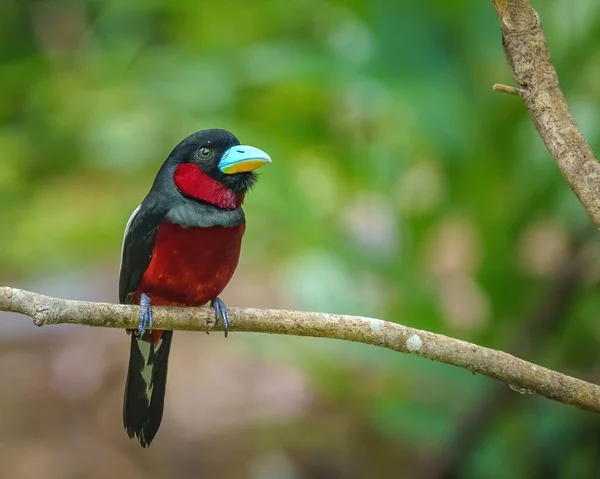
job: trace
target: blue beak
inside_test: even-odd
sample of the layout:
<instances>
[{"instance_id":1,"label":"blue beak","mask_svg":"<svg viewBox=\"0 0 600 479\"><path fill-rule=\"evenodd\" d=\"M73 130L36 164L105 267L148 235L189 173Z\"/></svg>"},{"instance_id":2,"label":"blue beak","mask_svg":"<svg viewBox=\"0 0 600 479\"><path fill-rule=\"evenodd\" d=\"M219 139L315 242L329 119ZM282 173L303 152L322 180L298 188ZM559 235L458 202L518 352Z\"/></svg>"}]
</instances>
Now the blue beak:
<instances>
[{"instance_id":1,"label":"blue beak","mask_svg":"<svg viewBox=\"0 0 600 479\"><path fill-rule=\"evenodd\" d=\"M224 153L217 167L225 174L232 174L251 171L271 162L269 155L260 149L251 146L243 145L238 145L230 148Z\"/></svg>"}]
</instances>

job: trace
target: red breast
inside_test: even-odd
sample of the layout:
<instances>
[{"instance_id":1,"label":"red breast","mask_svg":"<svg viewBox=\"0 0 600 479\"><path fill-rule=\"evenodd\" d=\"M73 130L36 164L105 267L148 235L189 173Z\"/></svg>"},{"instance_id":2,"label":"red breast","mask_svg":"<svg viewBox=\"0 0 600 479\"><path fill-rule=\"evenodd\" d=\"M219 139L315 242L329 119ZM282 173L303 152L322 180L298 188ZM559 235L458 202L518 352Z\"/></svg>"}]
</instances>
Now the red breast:
<instances>
[{"instance_id":1,"label":"red breast","mask_svg":"<svg viewBox=\"0 0 600 479\"><path fill-rule=\"evenodd\" d=\"M138 303L140 294L144 291L151 299L153 305L188 306L200 306L217 297L224 289L233 275L238 263L245 224L233 227L185 228L165 221L159 227L150 262L135 293Z\"/></svg>"}]
</instances>

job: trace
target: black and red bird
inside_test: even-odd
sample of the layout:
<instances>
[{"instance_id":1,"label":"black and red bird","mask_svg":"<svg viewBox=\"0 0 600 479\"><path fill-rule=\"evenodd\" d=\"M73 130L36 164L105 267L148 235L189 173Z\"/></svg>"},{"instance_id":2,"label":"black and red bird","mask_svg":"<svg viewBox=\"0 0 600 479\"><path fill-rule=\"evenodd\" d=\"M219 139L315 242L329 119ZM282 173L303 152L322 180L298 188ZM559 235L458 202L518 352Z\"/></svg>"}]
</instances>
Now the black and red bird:
<instances>
[{"instance_id":1,"label":"black and red bird","mask_svg":"<svg viewBox=\"0 0 600 479\"><path fill-rule=\"evenodd\" d=\"M245 195L257 179L255 169L271 161L266 153L254 147L242 145L232 133L218 128L196 132L177 145L161 167L149 193L131 216L126 227L123 241L119 287L120 303L140 304L139 328L131 336L130 359L124 398L123 417L124 426L130 438L137 437L143 447L149 446L156 434L162 420L168 361L173 332L152 330L152 305L187 306L200 306L210 302L215 311L216 321L222 321L226 335L229 324L229 316L225 304L218 297L230 280L237 266L245 227L245 216L241 206Z\"/></svg>"}]
</instances>

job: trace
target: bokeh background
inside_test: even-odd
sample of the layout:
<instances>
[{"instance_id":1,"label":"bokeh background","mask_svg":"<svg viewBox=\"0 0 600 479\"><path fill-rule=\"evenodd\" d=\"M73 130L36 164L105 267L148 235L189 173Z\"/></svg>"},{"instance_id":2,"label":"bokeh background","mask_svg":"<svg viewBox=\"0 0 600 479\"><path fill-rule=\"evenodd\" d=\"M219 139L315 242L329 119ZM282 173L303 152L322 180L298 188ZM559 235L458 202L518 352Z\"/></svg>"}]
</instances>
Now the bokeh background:
<instances>
[{"instance_id":1,"label":"bokeh background","mask_svg":"<svg viewBox=\"0 0 600 479\"><path fill-rule=\"evenodd\" d=\"M0 13L0 283L72 299L116 301L121 236L127 219L149 188L157 169L176 143L195 130L211 127L229 128L244 142L267 150L273 158L246 202L248 225L239 271L223 296L228 305L299 309L366 315L435 331L503 350L589 380L600 382L600 312L598 237L538 137L519 98L491 91L493 82L512 84L493 7L488 1L279 0L1 0ZM600 427L596 416L534 396L519 394L504 384L453 367L368 346L339 341L246 334L176 334L171 355L166 410L161 429L150 450L143 450L122 430L121 407L130 339L123 331L61 326L35 329L27 318L0 312L0 478L204 477L261 479L463 477L595 477L600 467ZM600 3L595 0L537 0L564 92L589 143L599 152Z\"/></svg>"}]
</instances>

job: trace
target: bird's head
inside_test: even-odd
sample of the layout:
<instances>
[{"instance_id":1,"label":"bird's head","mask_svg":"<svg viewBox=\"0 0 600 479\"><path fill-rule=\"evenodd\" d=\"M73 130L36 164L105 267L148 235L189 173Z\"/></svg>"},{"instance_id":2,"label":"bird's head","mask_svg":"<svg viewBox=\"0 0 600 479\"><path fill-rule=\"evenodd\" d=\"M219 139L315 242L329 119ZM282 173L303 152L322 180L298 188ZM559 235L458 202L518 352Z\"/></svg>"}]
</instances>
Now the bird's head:
<instances>
[{"instance_id":1,"label":"bird's head","mask_svg":"<svg viewBox=\"0 0 600 479\"><path fill-rule=\"evenodd\" d=\"M269 155L256 147L241 145L237 137L228 131L219 129L209 129L194 133L178 144L166 162L175 163L173 178L175 185L182 195L226 209L235 209L242 203L244 196L257 180L257 175L254 170L267 163L271 162Z\"/></svg>"}]
</instances>

